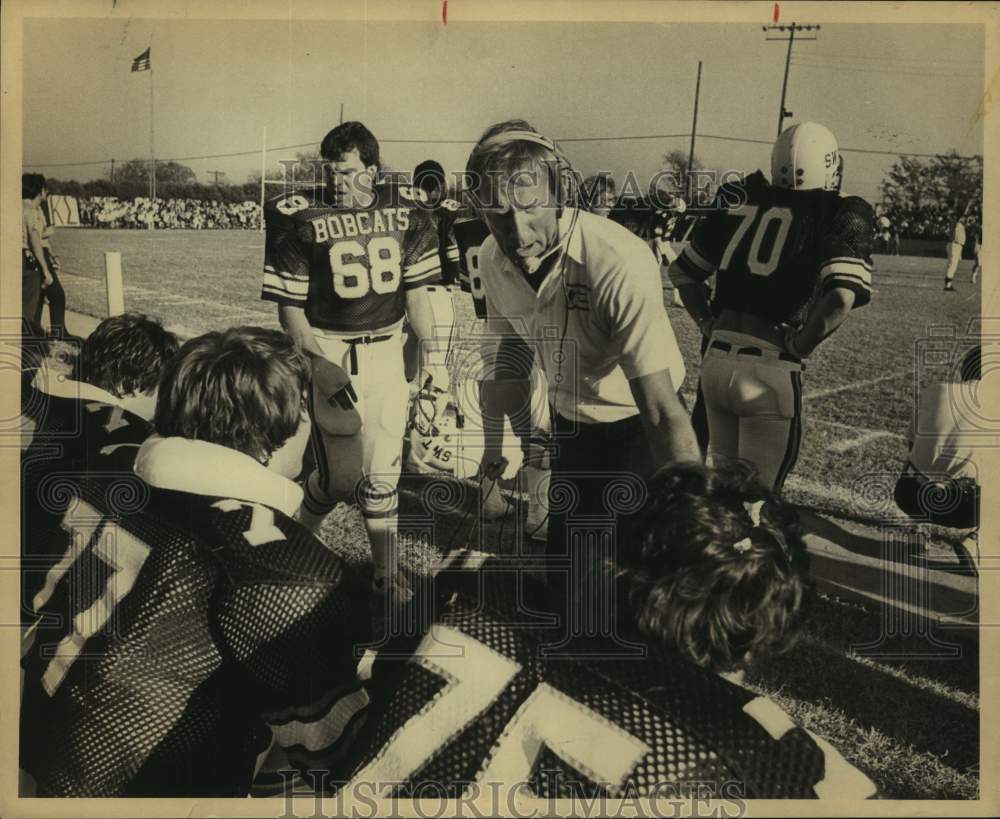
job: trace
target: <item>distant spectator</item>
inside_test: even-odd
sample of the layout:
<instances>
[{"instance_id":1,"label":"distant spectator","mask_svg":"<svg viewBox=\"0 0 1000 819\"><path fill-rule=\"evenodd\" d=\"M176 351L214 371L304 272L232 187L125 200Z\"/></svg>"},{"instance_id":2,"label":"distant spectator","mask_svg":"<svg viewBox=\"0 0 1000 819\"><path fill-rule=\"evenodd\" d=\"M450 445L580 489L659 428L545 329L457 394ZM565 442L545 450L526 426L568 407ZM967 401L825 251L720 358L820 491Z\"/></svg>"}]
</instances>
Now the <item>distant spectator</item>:
<instances>
[{"instance_id":1,"label":"distant spectator","mask_svg":"<svg viewBox=\"0 0 1000 819\"><path fill-rule=\"evenodd\" d=\"M583 182L582 191L584 198L583 206L598 216L607 217L617 201L616 183L611 175L604 173L599 173L589 177Z\"/></svg>"},{"instance_id":2,"label":"distant spectator","mask_svg":"<svg viewBox=\"0 0 1000 819\"><path fill-rule=\"evenodd\" d=\"M956 290L952 283L962 256L962 251L967 239L965 222L968 210L964 211L955 223L950 241L947 246L948 265L946 269L944 291L955 292Z\"/></svg>"},{"instance_id":3,"label":"distant spectator","mask_svg":"<svg viewBox=\"0 0 1000 819\"><path fill-rule=\"evenodd\" d=\"M39 208L43 254L52 278L51 284L42 290L39 303L38 314L40 324L43 303L48 301L49 311L50 336L80 343L82 339L72 335L67 330L65 324L66 302L65 292L59 279L60 262L51 245L51 239L55 232L48 206L48 186L43 186L42 196Z\"/></svg>"},{"instance_id":4,"label":"distant spectator","mask_svg":"<svg viewBox=\"0 0 1000 819\"><path fill-rule=\"evenodd\" d=\"M895 502L907 515L928 522L955 528L978 527L980 500L978 453L984 446L996 446L996 436L986 437L985 421L979 411L981 400L981 346L975 346L963 358L957 375L960 381L931 384L921 392L909 437L910 450L906 464L895 488Z\"/></svg>"},{"instance_id":5,"label":"distant spectator","mask_svg":"<svg viewBox=\"0 0 1000 819\"><path fill-rule=\"evenodd\" d=\"M39 337L44 335L40 323L42 304L42 291L52 284L54 280L45 257L42 236L44 217L39 207L45 194L45 176L33 174L22 174L22 316L30 334Z\"/></svg>"},{"instance_id":6,"label":"distant spectator","mask_svg":"<svg viewBox=\"0 0 1000 819\"><path fill-rule=\"evenodd\" d=\"M979 272L981 268L980 263L980 257L982 234L981 224L979 218L972 218L969 223L967 231L968 236L966 244L967 248L971 248L973 263L971 278L973 285L977 282Z\"/></svg>"}]
</instances>

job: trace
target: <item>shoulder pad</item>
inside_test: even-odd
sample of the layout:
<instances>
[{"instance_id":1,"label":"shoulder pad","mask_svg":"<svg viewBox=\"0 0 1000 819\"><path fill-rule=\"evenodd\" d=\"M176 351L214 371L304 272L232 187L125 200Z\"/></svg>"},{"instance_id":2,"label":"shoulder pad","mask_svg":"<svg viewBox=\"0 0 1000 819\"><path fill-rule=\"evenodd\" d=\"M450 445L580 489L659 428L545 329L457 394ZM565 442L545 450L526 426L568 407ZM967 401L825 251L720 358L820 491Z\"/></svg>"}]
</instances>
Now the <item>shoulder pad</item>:
<instances>
[{"instance_id":1,"label":"shoulder pad","mask_svg":"<svg viewBox=\"0 0 1000 819\"><path fill-rule=\"evenodd\" d=\"M314 205L314 195L301 191L291 191L268 200L265 205L265 209L288 216L293 215Z\"/></svg>"},{"instance_id":2,"label":"shoulder pad","mask_svg":"<svg viewBox=\"0 0 1000 819\"><path fill-rule=\"evenodd\" d=\"M841 197L836 213L836 220L845 219L856 222L863 222L874 227L876 220L874 208L867 201L860 197L854 196Z\"/></svg>"}]
</instances>

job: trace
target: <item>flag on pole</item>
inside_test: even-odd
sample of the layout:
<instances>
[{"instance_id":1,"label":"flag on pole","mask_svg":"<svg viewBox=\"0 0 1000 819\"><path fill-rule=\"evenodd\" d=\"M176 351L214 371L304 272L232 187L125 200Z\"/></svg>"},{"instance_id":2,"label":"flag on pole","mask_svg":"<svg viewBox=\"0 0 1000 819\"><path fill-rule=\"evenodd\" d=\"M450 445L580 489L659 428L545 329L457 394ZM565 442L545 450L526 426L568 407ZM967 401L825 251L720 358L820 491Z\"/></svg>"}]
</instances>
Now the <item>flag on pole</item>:
<instances>
[{"instance_id":1,"label":"flag on pole","mask_svg":"<svg viewBox=\"0 0 1000 819\"><path fill-rule=\"evenodd\" d=\"M151 48L147 48L146 50L133 60L131 70L133 72L139 72L149 70L151 69L151 58L150 56Z\"/></svg>"}]
</instances>

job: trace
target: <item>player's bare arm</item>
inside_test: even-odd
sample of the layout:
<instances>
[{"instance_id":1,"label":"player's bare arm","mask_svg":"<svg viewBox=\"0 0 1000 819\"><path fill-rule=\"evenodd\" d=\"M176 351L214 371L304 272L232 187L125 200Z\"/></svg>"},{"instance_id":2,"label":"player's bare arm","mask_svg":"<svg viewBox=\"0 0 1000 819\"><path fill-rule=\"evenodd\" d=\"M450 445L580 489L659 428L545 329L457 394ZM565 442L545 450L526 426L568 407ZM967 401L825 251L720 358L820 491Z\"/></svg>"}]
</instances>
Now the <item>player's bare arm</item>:
<instances>
[{"instance_id":1,"label":"player's bare arm","mask_svg":"<svg viewBox=\"0 0 1000 819\"><path fill-rule=\"evenodd\" d=\"M798 330L791 329L786 335L786 346L790 352L802 358L808 357L820 343L833 334L845 320L854 306L856 297L852 290L838 287L828 291L811 309L802 328Z\"/></svg>"},{"instance_id":2,"label":"player's bare arm","mask_svg":"<svg viewBox=\"0 0 1000 819\"><path fill-rule=\"evenodd\" d=\"M677 461L700 461L701 457L693 429L687 412L681 403L668 368L657 372L630 379L629 383L653 456L655 468Z\"/></svg>"},{"instance_id":3,"label":"player's bare arm","mask_svg":"<svg viewBox=\"0 0 1000 819\"><path fill-rule=\"evenodd\" d=\"M710 307L709 291L703 283L690 283L677 286L677 291L686 310L704 336L709 337L712 331L713 319Z\"/></svg>"},{"instance_id":4,"label":"player's bare arm","mask_svg":"<svg viewBox=\"0 0 1000 819\"><path fill-rule=\"evenodd\" d=\"M305 309L283 304L279 304L278 309L280 324L285 331L305 353L321 357L323 354L315 340L315 334L305 315Z\"/></svg>"}]
</instances>

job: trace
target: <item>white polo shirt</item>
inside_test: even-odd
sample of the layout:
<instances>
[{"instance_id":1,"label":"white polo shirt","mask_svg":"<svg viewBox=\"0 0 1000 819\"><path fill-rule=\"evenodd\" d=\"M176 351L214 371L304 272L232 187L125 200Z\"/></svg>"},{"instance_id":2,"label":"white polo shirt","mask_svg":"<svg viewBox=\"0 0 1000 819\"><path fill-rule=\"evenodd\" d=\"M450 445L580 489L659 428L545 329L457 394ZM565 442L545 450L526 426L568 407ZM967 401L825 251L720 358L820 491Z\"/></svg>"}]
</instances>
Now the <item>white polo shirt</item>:
<instances>
[{"instance_id":1,"label":"white polo shirt","mask_svg":"<svg viewBox=\"0 0 1000 819\"><path fill-rule=\"evenodd\" d=\"M605 218L581 211L563 252L565 259L557 260L536 293L519 270L503 254L492 235L480 247L479 265L488 316L483 343L484 358L490 359L503 335L519 335L534 349L547 378L550 401L562 417L584 423L603 423L624 420L638 413L628 380L668 369L674 389L679 389L685 374L684 363L663 302L660 266L645 242L625 228ZM571 229L574 211L566 210L560 219L560 236Z\"/></svg>"}]
</instances>

